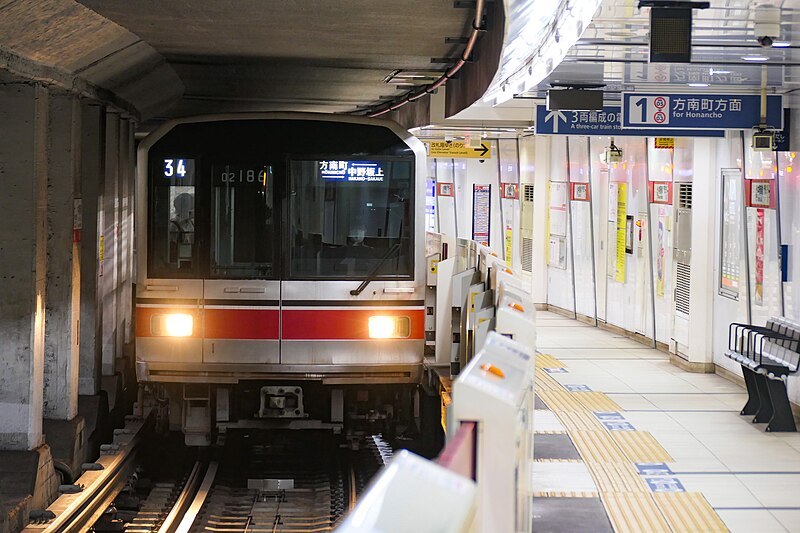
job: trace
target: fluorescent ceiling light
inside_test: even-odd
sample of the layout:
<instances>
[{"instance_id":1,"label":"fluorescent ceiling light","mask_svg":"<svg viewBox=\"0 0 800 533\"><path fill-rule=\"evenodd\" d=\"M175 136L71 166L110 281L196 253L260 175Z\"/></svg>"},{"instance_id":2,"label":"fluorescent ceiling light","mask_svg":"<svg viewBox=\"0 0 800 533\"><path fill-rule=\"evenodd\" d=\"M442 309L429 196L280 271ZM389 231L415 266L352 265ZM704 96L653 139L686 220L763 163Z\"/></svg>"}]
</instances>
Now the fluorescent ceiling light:
<instances>
[{"instance_id":1,"label":"fluorescent ceiling light","mask_svg":"<svg viewBox=\"0 0 800 533\"><path fill-rule=\"evenodd\" d=\"M701 88L709 87L709 84L707 83L688 83L689 88L690 87L694 87Z\"/></svg>"},{"instance_id":2,"label":"fluorescent ceiling light","mask_svg":"<svg viewBox=\"0 0 800 533\"><path fill-rule=\"evenodd\" d=\"M786 48L791 46L791 43L787 41L774 41L772 45L773 48Z\"/></svg>"},{"instance_id":3,"label":"fluorescent ceiling light","mask_svg":"<svg viewBox=\"0 0 800 533\"><path fill-rule=\"evenodd\" d=\"M746 61L753 62L761 62L768 61L769 58L765 56L742 56L742 59Z\"/></svg>"}]
</instances>

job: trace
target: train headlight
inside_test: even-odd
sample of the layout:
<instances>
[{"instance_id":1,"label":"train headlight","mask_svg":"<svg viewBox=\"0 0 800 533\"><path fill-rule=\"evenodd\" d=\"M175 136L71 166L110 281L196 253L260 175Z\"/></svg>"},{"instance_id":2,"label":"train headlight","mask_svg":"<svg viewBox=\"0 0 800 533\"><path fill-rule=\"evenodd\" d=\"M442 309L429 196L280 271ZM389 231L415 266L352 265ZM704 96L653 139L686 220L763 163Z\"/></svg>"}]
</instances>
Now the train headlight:
<instances>
[{"instance_id":1,"label":"train headlight","mask_svg":"<svg viewBox=\"0 0 800 533\"><path fill-rule=\"evenodd\" d=\"M407 338L410 336L410 318L406 316L385 316L378 315L369 317L369 337L374 339Z\"/></svg>"},{"instance_id":2,"label":"train headlight","mask_svg":"<svg viewBox=\"0 0 800 533\"><path fill-rule=\"evenodd\" d=\"M193 331L193 316L189 314L177 313L172 314L154 315L151 320L151 334L158 336L186 337L192 335Z\"/></svg>"}]
</instances>

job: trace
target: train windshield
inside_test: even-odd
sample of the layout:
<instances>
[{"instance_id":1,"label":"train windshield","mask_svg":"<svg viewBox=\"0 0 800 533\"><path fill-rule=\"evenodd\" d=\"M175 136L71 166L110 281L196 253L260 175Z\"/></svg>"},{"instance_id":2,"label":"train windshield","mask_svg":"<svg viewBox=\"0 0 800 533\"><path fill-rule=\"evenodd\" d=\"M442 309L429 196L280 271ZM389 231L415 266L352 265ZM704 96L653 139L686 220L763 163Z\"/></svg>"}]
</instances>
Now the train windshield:
<instances>
[{"instance_id":1,"label":"train windshield","mask_svg":"<svg viewBox=\"0 0 800 533\"><path fill-rule=\"evenodd\" d=\"M152 216L150 228L150 240L152 264L153 271L158 274L169 274L186 277L195 274L198 264L198 252L195 231L195 197L196 189L194 160L171 157L162 160L153 184L151 200L152 204Z\"/></svg>"},{"instance_id":2,"label":"train windshield","mask_svg":"<svg viewBox=\"0 0 800 533\"><path fill-rule=\"evenodd\" d=\"M412 162L406 161L310 160L312 161L292 161L290 175L290 223L289 242L290 254L289 275L295 279L360 279L368 276L397 278L412 276L412 236L413 190Z\"/></svg>"},{"instance_id":3,"label":"train windshield","mask_svg":"<svg viewBox=\"0 0 800 533\"><path fill-rule=\"evenodd\" d=\"M272 166L253 164L246 165L218 164L212 165L211 256L211 277L242 278L274 278L274 243L276 236L273 212L274 179Z\"/></svg>"}]
</instances>

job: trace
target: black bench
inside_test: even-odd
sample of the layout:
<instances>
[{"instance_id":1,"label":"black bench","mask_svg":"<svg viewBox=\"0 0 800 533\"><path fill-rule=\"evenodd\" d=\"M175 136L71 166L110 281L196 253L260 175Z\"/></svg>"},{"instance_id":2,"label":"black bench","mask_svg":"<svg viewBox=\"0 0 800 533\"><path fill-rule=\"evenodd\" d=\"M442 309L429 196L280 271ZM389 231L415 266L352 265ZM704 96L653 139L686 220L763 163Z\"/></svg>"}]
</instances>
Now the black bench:
<instances>
[{"instance_id":1,"label":"black bench","mask_svg":"<svg viewBox=\"0 0 800 533\"><path fill-rule=\"evenodd\" d=\"M800 366L800 325L781 318L771 318L764 327L746 324L732 323L729 328L729 346L725 356L737 362L741 365L748 394L748 400L741 412L742 415L754 415L753 423L768 423L766 431L797 431L787 392L786 382L789 375L797 373Z\"/></svg>"}]
</instances>

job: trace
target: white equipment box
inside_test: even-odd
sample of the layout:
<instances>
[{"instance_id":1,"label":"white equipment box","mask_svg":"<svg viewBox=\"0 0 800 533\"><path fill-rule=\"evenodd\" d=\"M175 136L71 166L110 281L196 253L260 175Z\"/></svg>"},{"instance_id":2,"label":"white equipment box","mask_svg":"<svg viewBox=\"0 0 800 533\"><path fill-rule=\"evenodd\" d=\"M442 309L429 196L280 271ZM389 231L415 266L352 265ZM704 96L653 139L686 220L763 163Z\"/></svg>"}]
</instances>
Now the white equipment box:
<instances>
[{"instance_id":1,"label":"white equipment box","mask_svg":"<svg viewBox=\"0 0 800 533\"><path fill-rule=\"evenodd\" d=\"M470 530L474 513L474 503L476 491L475 482L403 449L394 456L382 471L372 482L370 487L340 527L336 529L337 533L428 533L464 533Z\"/></svg>"},{"instance_id":2,"label":"white equipment box","mask_svg":"<svg viewBox=\"0 0 800 533\"><path fill-rule=\"evenodd\" d=\"M532 526L530 503L530 467L533 456L532 414L535 347L523 345L492 331L488 336L482 351L470 362L453 385L450 426L456 429L461 422L477 422L476 478L478 483L477 510L475 525L477 531L497 533L514 533L530 531Z\"/></svg>"}]
</instances>

